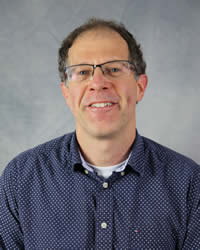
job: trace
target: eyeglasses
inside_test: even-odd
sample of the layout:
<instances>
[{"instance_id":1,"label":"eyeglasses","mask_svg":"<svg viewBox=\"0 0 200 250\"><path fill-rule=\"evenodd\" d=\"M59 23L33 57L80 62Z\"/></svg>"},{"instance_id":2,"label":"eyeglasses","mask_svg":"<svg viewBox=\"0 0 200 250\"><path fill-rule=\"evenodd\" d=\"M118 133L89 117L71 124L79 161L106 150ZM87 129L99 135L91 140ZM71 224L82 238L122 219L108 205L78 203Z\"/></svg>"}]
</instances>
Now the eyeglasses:
<instances>
[{"instance_id":1,"label":"eyeglasses","mask_svg":"<svg viewBox=\"0 0 200 250\"><path fill-rule=\"evenodd\" d=\"M109 61L102 64L96 64L98 65L90 64L81 64L69 66L65 68L66 80L68 82L83 82L89 80L91 80L94 74L95 69L98 67L100 68L104 76L108 79L112 80L122 78L130 74L130 72L135 70L134 64L126 60L116 60L114 61Z\"/></svg>"}]
</instances>

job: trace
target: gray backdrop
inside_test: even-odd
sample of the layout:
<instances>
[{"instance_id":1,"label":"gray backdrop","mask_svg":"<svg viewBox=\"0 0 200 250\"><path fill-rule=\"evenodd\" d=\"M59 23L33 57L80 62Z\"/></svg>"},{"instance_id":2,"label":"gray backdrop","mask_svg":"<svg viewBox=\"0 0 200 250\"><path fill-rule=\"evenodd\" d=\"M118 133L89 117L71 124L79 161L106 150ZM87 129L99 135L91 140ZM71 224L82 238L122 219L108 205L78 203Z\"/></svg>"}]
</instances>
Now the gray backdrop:
<instances>
[{"instance_id":1,"label":"gray backdrop","mask_svg":"<svg viewBox=\"0 0 200 250\"><path fill-rule=\"evenodd\" d=\"M149 77L149 85L142 103L137 106L137 127L140 133L192 158L200 164L200 140L199 129L200 125L199 106L200 102L199 98L200 90L199 76L200 70L199 62L200 56L200 0L12 0L0 0L0 75L1 79L0 86L0 172L15 155L29 148L74 130L74 120L62 96L59 86L59 79L57 71L57 51L61 41L71 30L91 16L115 19L122 22L135 34L137 39L142 45L147 65L147 73Z\"/></svg>"}]
</instances>

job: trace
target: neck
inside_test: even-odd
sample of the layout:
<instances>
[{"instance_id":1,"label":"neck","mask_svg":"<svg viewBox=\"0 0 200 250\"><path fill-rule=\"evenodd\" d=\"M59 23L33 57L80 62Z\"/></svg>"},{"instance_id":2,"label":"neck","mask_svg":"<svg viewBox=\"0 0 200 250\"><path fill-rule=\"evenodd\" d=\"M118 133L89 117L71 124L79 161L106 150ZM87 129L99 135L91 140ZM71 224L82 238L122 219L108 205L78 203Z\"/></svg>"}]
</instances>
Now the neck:
<instances>
[{"instance_id":1,"label":"neck","mask_svg":"<svg viewBox=\"0 0 200 250\"><path fill-rule=\"evenodd\" d=\"M116 136L118 137L108 138L99 138L87 136L84 138L83 134L78 131L76 131L77 138L80 148L81 152L84 156L85 160L93 165L100 166L110 166L115 165L127 159L128 155L129 155L131 146L135 138L136 134L136 130L134 129L129 133L125 134Z\"/></svg>"}]
</instances>

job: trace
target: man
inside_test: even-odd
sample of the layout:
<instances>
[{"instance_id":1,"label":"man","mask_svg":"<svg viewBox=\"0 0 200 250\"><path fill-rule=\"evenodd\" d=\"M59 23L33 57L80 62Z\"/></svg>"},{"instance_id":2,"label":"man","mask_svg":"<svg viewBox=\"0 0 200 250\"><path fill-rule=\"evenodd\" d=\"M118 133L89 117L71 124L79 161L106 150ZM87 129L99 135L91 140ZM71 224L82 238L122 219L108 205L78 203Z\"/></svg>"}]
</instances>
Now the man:
<instances>
[{"instance_id":1,"label":"man","mask_svg":"<svg viewBox=\"0 0 200 250\"><path fill-rule=\"evenodd\" d=\"M74 30L63 42L59 52L59 71L61 79L61 88L65 99L75 118L76 124L76 131L46 143L21 154L8 164L1 179L0 204L0 244L2 249L168 249L200 249L200 168L195 162L142 136L136 131L135 105L142 100L147 84L146 67L140 47L132 36L123 25L114 22L97 19L91 19L85 24Z\"/></svg>"}]
</instances>

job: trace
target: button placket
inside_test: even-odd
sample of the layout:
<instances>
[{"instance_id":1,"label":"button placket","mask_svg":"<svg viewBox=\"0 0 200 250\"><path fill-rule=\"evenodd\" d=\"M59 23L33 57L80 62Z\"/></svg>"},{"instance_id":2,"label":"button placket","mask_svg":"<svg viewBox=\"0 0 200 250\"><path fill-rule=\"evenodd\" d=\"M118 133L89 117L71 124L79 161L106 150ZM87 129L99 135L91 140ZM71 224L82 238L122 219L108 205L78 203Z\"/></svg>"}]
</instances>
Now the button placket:
<instances>
[{"instance_id":1,"label":"button placket","mask_svg":"<svg viewBox=\"0 0 200 250\"><path fill-rule=\"evenodd\" d=\"M113 211L113 198L112 189L110 185L111 184L106 181L105 181L101 183L101 190L98 195L97 197L96 204L96 219L97 217L96 224L96 231L95 244L95 248L100 249L112 249L113 231L112 227L113 223L113 215L112 217Z\"/></svg>"}]
</instances>

